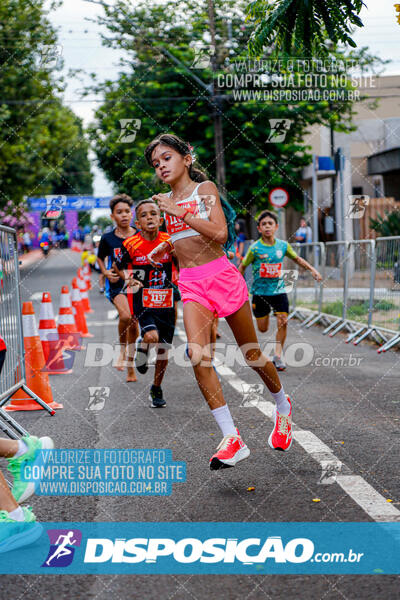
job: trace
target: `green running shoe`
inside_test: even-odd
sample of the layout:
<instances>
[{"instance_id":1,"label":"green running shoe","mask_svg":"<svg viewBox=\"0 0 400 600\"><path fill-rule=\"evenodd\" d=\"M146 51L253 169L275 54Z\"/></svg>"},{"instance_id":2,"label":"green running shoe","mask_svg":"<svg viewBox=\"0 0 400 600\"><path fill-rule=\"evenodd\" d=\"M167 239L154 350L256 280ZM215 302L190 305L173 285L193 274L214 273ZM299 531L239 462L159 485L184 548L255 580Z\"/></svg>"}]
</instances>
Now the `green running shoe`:
<instances>
[{"instance_id":1,"label":"green running shoe","mask_svg":"<svg viewBox=\"0 0 400 600\"><path fill-rule=\"evenodd\" d=\"M8 459L8 470L12 475L14 480L13 483L12 493L16 501L19 503L26 501L35 491L35 482L22 481L21 478L22 469L27 465L34 462L36 455L36 451L44 449L54 449L54 441L49 437L38 438L34 436L27 436L22 438L22 439L28 447L28 450L22 455L16 458L12 457Z\"/></svg>"},{"instance_id":2,"label":"green running shoe","mask_svg":"<svg viewBox=\"0 0 400 600\"><path fill-rule=\"evenodd\" d=\"M22 507L25 519L24 521L17 521L10 518L7 511L0 511L0 553L7 552L33 543L40 537L43 531L42 525L36 521L36 517L30 508Z\"/></svg>"}]
</instances>

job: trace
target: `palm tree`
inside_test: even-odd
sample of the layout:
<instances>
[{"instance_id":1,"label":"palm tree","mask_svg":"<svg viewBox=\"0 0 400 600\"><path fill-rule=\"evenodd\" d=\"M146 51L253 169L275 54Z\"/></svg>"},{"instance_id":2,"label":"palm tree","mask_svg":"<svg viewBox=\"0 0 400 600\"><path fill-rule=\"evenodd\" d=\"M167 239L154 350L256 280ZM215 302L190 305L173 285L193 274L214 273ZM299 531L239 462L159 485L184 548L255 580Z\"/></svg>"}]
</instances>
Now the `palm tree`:
<instances>
[{"instance_id":1,"label":"palm tree","mask_svg":"<svg viewBox=\"0 0 400 600\"><path fill-rule=\"evenodd\" d=\"M364 3L362 0L276 0L272 2L265 0L253 0L248 6L248 18L255 22L256 27L249 44L250 54L260 56L264 47L273 45L276 49L288 54L294 53L306 56L325 55L328 51L326 43L328 39L335 44L340 43L356 47L355 43L351 38L352 26L362 27L363 23L358 15Z\"/></svg>"}]
</instances>

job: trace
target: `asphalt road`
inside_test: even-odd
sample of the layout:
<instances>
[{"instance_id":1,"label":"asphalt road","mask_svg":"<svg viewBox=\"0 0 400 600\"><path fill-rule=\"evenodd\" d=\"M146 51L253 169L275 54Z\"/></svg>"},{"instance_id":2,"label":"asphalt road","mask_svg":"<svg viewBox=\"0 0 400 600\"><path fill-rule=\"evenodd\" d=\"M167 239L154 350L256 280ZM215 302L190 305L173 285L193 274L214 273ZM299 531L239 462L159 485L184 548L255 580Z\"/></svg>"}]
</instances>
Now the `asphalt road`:
<instances>
[{"instance_id":1,"label":"asphalt road","mask_svg":"<svg viewBox=\"0 0 400 600\"><path fill-rule=\"evenodd\" d=\"M297 321L290 322L288 341L290 367L281 375L285 390L294 397L295 441L289 453L272 452L266 443L273 424L269 417L268 393L248 399L249 384L259 384L258 376L248 367L235 363L220 369L222 384L232 413L251 452L250 459L235 468L216 473L209 470L208 462L221 436L199 392L190 368L170 362L163 386L167 407L161 410L150 409L148 398L152 369L135 383L125 383L125 375L111 365L85 366L86 351L77 353L72 374L51 377L53 395L65 406L52 418L41 411L17 414L20 423L34 435L51 435L59 448L171 448L175 459L187 462L187 482L175 485L172 496L140 497L33 497L32 504L39 521L346 521L362 522L385 519L386 510L393 511L387 519L396 520L400 514L399 435L400 410L399 383L399 353L393 350L380 357L373 345L363 344L356 348L347 346L341 333L331 339L322 336L318 327L303 331ZM398 599L400 579L394 576L306 576L260 575L254 576L189 576L183 575L121 576L0 576L1 598L114 599L120 600L164 598L183 599L273 599ZM37 318L39 314L39 292L51 291L54 305L58 307L61 284L69 284L79 263L79 255L63 250L22 270L21 285L23 300L33 299ZM110 304L94 286L89 298L95 312L87 317L90 331L96 336L86 343L106 343L112 347L117 340L117 329ZM325 480L321 466L321 444L328 446L331 460L342 465L337 479ZM109 388L109 394L101 411L87 410L92 386ZM221 343L232 344L232 335L224 320L220 325ZM362 481L370 501L367 506L362 492L354 483L355 477ZM273 338L272 333L260 335L262 345ZM177 335L174 342L177 346L184 341ZM294 344L302 344L296 354ZM183 329L181 317L177 325ZM308 361L302 359L305 350Z\"/></svg>"}]
</instances>

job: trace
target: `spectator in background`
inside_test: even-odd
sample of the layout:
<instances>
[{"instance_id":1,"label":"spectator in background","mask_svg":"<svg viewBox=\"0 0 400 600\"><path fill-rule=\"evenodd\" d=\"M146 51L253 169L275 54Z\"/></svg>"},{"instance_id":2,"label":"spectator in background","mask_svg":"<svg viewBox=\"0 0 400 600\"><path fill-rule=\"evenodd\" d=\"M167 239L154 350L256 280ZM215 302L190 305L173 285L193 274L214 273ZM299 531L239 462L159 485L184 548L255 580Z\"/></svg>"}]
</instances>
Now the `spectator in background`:
<instances>
[{"instance_id":1,"label":"spectator in background","mask_svg":"<svg viewBox=\"0 0 400 600\"><path fill-rule=\"evenodd\" d=\"M58 234L56 228L53 228L51 231L51 241L52 245L54 248L58 248Z\"/></svg>"},{"instance_id":2,"label":"spectator in background","mask_svg":"<svg viewBox=\"0 0 400 600\"><path fill-rule=\"evenodd\" d=\"M23 234L23 249L24 253L29 253L31 249L32 246L31 233L27 231L26 230Z\"/></svg>"},{"instance_id":3,"label":"spectator in background","mask_svg":"<svg viewBox=\"0 0 400 600\"><path fill-rule=\"evenodd\" d=\"M295 239L297 243L304 244L312 242L312 232L311 228L307 223L303 216L300 220L300 224L298 228L295 233ZM300 256L304 259L306 258L306 247L301 247L299 252Z\"/></svg>"},{"instance_id":4,"label":"spectator in background","mask_svg":"<svg viewBox=\"0 0 400 600\"><path fill-rule=\"evenodd\" d=\"M39 243L40 242L45 242L49 243L50 241L50 232L48 228L49 227L43 227L41 231L39 231L38 236Z\"/></svg>"},{"instance_id":5,"label":"spectator in background","mask_svg":"<svg viewBox=\"0 0 400 600\"><path fill-rule=\"evenodd\" d=\"M64 224L61 224L59 228L58 241L59 239L59 247L62 248L62 249L67 247L65 243L66 239L65 237L66 235L65 227Z\"/></svg>"},{"instance_id":6,"label":"spectator in background","mask_svg":"<svg viewBox=\"0 0 400 600\"><path fill-rule=\"evenodd\" d=\"M24 231L23 228L18 228L17 233L17 234L18 254L22 254L24 251L24 246L23 235Z\"/></svg>"},{"instance_id":7,"label":"spectator in background","mask_svg":"<svg viewBox=\"0 0 400 600\"><path fill-rule=\"evenodd\" d=\"M245 223L243 219L238 219L235 223L236 240L234 245L235 247L235 258L236 256L235 264L239 266L244 257L245 253L245 242L247 241L247 237L245 231Z\"/></svg>"}]
</instances>

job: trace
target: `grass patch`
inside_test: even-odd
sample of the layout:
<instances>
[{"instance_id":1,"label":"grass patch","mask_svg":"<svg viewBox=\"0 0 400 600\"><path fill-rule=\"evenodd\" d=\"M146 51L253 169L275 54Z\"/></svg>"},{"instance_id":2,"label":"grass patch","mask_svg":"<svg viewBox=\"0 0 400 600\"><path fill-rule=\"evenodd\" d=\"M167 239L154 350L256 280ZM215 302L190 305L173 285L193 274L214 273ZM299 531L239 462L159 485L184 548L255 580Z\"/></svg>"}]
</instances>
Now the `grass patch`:
<instances>
[{"instance_id":1,"label":"grass patch","mask_svg":"<svg viewBox=\"0 0 400 600\"><path fill-rule=\"evenodd\" d=\"M369 300L359 301L361 300L348 300L347 315L349 318L358 317L362 317L368 314L369 304ZM343 302L338 300L333 302L322 304L322 311L328 314L340 317L342 314L343 306ZM396 309L396 305L389 301L385 300L379 300L374 306L374 312L379 311L389 311Z\"/></svg>"},{"instance_id":2,"label":"grass patch","mask_svg":"<svg viewBox=\"0 0 400 600\"><path fill-rule=\"evenodd\" d=\"M342 314L343 307L343 303L340 301L336 301L328 303L322 304L322 312L340 317Z\"/></svg>"}]
</instances>

